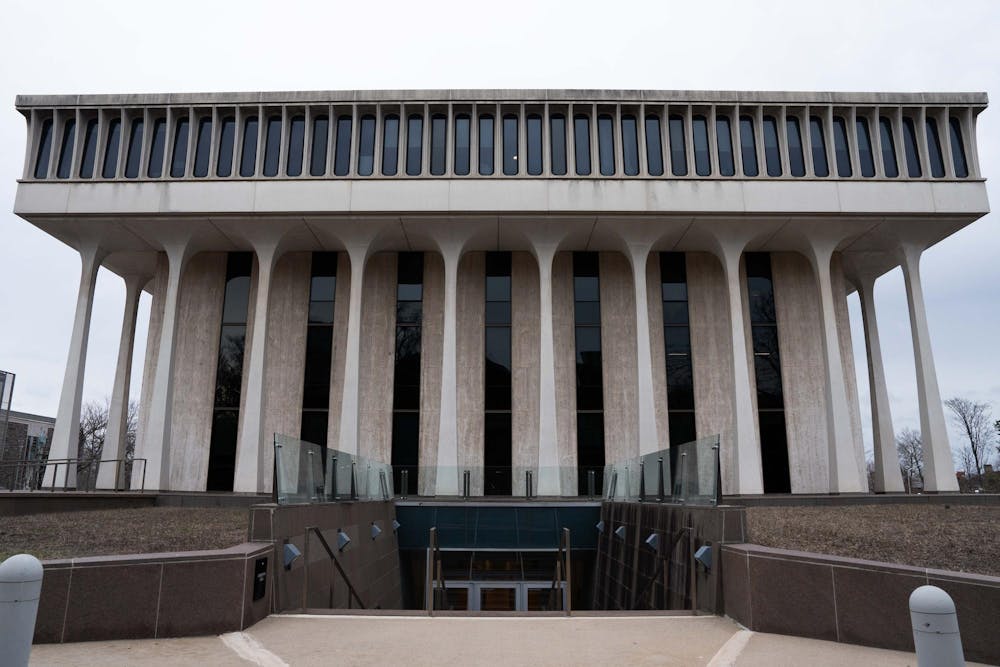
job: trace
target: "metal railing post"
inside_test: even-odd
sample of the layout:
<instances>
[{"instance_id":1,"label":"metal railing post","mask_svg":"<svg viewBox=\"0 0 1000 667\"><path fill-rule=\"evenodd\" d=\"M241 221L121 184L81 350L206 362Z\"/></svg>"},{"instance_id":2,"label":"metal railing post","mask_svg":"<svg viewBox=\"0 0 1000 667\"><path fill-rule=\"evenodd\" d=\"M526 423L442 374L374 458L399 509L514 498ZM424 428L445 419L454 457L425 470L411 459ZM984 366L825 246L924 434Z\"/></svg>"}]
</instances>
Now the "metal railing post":
<instances>
[{"instance_id":1,"label":"metal railing post","mask_svg":"<svg viewBox=\"0 0 1000 667\"><path fill-rule=\"evenodd\" d=\"M570 529L564 527L563 531L563 535L565 542L565 561L564 574L566 583L565 598L565 611L567 616L571 615L572 609L572 582Z\"/></svg>"},{"instance_id":2,"label":"metal railing post","mask_svg":"<svg viewBox=\"0 0 1000 667\"><path fill-rule=\"evenodd\" d=\"M658 459L657 486L657 501L662 502L665 496L664 481L663 456L659 456Z\"/></svg>"},{"instance_id":3,"label":"metal railing post","mask_svg":"<svg viewBox=\"0 0 1000 667\"><path fill-rule=\"evenodd\" d=\"M685 504L686 490L687 467L686 462L687 452L682 452L679 458L680 464L680 479L678 499L681 504Z\"/></svg>"},{"instance_id":4,"label":"metal railing post","mask_svg":"<svg viewBox=\"0 0 1000 667\"><path fill-rule=\"evenodd\" d=\"M307 486L309 493L310 502L315 502L318 500L317 493L317 488L315 483L313 463L314 451L307 451Z\"/></svg>"},{"instance_id":5,"label":"metal railing post","mask_svg":"<svg viewBox=\"0 0 1000 667\"><path fill-rule=\"evenodd\" d=\"M590 499L594 499L596 491L596 472L593 470L587 470L587 481L588 495Z\"/></svg>"},{"instance_id":6,"label":"metal railing post","mask_svg":"<svg viewBox=\"0 0 1000 667\"><path fill-rule=\"evenodd\" d=\"M525 478L526 498L530 500L533 496L533 471L529 470L525 470Z\"/></svg>"},{"instance_id":7,"label":"metal railing post","mask_svg":"<svg viewBox=\"0 0 1000 667\"><path fill-rule=\"evenodd\" d=\"M337 468L337 456L332 456L330 462L331 488L331 500L339 500Z\"/></svg>"},{"instance_id":8,"label":"metal railing post","mask_svg":"<svg viewBox=\"0 0 1000 667\"><path fill-rule=\"evenodd\" d=\"M403 469L401 472L401 482L400 497L405 500L408 496L408 491L409 473L408 469Z\"/></svg>"},{"instance_id":9,"label":"metal railing post","mask_svg":"<svg viewBox=\"0 0 1000 667\"><path fill-rule=\"evenodd\" d=\"M471 471L467 470L463 470L463 497L466 501L470 498L471 492Z\"/></svg>"},{"instance_id":10,"label":"metal railing post","mask_svg":"<svg viewBox=\"0 0 1000 667\"><path fill-rule=\"evenodd\" d=\"M639 491L639 502L645 502L645 481L644 470L645 462L640 460L639 471L640 476Z\"/></svg>"},{"instance_id":11,"label":"metal railing post","mask_svg":"<svg viewBox=\"0 0 1000 667\"><path fill-rule=\"evenodd\" d=\"M714 453L715 465L715 487L714 502L716 506L723 504L721 478L720 449L720 445L714 445L712 448Z\"/></svg>"},{"instance_id":12,"label":"metal railing post","mask_svg":"<svg viewBox=\"0 0 1000 667\"><path fill-rule=\"evenodd\" d=\"M351 475L350 496L351 500L357 500L358 498L357 488L356 471L356 461L352 460L351 467Z\"/></svg>"}]
</instances>

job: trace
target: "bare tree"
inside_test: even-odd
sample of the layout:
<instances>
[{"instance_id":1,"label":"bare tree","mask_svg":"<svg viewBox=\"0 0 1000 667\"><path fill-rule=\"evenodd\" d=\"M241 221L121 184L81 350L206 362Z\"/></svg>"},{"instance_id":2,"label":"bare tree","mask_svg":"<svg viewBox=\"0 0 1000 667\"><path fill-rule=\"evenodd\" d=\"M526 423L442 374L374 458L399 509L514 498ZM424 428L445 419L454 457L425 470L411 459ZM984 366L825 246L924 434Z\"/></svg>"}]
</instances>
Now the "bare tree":
<instances>
[{"instance_id":1,"label":"bare tree","mask_svg":"<svg viewBox=\"0 0 1000 667\"><path fill-rule=\"evenodd\" d=\"M995 434L991 424L993 420L989 404L984 402L977 402L961 397L953 397L944 402L951 412L954 423L960 427L964 432L967 442L963 449L958 452L964 462L971 462L972 471L967 467L965 471L968 477L974 470L981 486L982 482L982 465L987 462L990 456Z\"/></svg>"},{"instance_id":2,"label":"bare tree","mask_svg":"<svg viewBox=\"0 0 1000 667\"><path fill-rule=\"evenodd\" d=\"M104 447L110 413L110 399L106 398L103 402L89 401L83 405L81 412L78 453L78 467L77 488L92 488L96 482L99 462L104 458L116 456L117 452L108 452L105 457ZM138 406L134 401L130 401L126 419L126 454L126 479L130 478L130 468L135 449Z\"/></svg>"},{"instance_id":3,"label":"bare tree","mask_svg":"<svg viewBox=\"0 0 1000 667\"><path fill-rule=\"evenodd\" d=\"M921 433L911 428L905 428L896 435L896 447L902 474L907 493L913 493L913 481L919 481L919 487L923 488L923 453Z\"/></svg>"}]
</instances>

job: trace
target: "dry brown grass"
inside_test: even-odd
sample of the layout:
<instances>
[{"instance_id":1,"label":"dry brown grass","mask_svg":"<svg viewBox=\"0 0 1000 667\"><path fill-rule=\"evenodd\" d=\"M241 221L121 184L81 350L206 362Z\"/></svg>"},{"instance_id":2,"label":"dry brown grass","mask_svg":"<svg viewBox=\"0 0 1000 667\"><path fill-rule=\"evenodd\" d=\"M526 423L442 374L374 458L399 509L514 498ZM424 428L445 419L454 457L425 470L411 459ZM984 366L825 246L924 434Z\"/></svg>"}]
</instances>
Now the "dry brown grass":
<instances>
[{"instance_id":1,"label":"dry brown grass","mask_svg":"<svg viewBox=\"0 0 1000 667\"><path fill-rule=\"evenodd\" d=\"M0 518L0 559L19 553L30 553L41 559L52 559L102 555L184 551L224 548L245 542L248 518L247 509L150 507L146 508L52 513Z\"/></svg>"},{"instance_id":2,"label":"dry brown grass","mask_svg":"<svg viewBox=\"0 0 1000 667\"><path fill-rule=\"evenodd\" d=\"M839 507L757 507L747 509L748 542L771 547L814 552L916 566L1000 576L1000 507L928 505L868 505Z\"/></svg>"}]
</instances>

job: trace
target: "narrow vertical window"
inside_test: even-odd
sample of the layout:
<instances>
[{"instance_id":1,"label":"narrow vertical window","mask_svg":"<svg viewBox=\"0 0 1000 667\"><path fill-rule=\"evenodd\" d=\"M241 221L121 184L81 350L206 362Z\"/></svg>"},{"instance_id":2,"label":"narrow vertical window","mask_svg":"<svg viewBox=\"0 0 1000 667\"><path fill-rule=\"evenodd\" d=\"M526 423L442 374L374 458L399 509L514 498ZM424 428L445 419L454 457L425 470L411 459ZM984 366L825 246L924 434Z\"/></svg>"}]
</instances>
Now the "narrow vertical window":
<instances>
[{"instance_id":1,"label":"narrow vertical window","mask_svg":"<svg viewBox=\"0 0 1000 667\"><path fill-rule=\"evenodd\" d=\"M471 129L471 120L469 115L461 114L455 117L454 172L457 175L467 175L470 173Z\"/></svg>"},{"instance_id":2,"label":"narrow vertical window","mask_svg":"<svg viewBox=\"0 0 1000 667\"><path fill-rule=\"evenodd\" d=\"M772 116L765 116L763 119L763 136L766 171L768 176L776 177L782 175L782 170L778 132L776 119Z\"/></svg>"},{"instance_id":3,"label":"narrow vertical window","mask_svg":"<svg viewBox=\"0 0 1000 667\"><path fill-rule=\"evenodd\" d=\"M880 144L883 161L884 173L886 177L894 178L899 176L898 165L891 121L887 117L881 116L879 120Z\"/></svg>"},{"instance_id":4,"label":"narrow vertical window","mask_svg":"<svg viewBox=\"0 0 1000 667\"><path fill-rule=\"evenodd\" d=\"M518 167L518 121L517 116L511 114L503 115L502 137L503 171L504 175L517 175L519 170Z\"/></svg>"},{"instance_id":5,"label":"narrow vertical window","mask_svg":"<svg viewBox=\"0 0 1000 667\"><path fill-rule=\"evenodd\" d=\"M869 127L867 119L859 117L856 120L856 131L858 146L858 153L861 175L869 178L875 176L875 172L874 157Z\"/></svg>"},{"instance_id":6,"label":"narrow vertical window","mask_svg":"<svg viewBox=\"0 0 1000 667\"><path fill-rule=\"evenodd\" d=\"M69 178L71 171L76 131L76 120L72 118L65 121L63 132L57 168L57 178L64 179Z\"/></svg>"},{"instance_id":7,"label":"narrow vertical window","mask_svg":"<svg viewBox=\"0 0 1000 667\"><path fill-rule=\"evenodd\" d=\"M437 176L444 175L446 171L447 133L447 117L443 114L434 114L431 119L431 143L430 166L430 173Z\"/></svg>"},{"instance_id":8,"label":"narrow vertical window","mask_svg":"<svg viewBox=\"0 0 1000 667\"><path fill-rule=\"evenodd\" d=\"M967 161L962 137L962 133L960 120L956 117L952 116L949 120L950 140L952 152L953 162L956 177L961 178L966 178L969 174Z\"/></svg>"},{"instance_id":9,"label":"narrow vertical window","mask_svg":"<svg viewBox=\"0 0 1000 667\"><path fill-rule=\"evenodd\" d=\"M489 495L510 495L512 491L512 412L511 257L510 252L491 252L486 254L485 319L485 341L484 452L485 473L484 478L484 494Z\"/></svg>"},{"instance_id":10,"label":"narrow vertical window","mask_svg":"<svg viewBox=\"0 0 1000 667\"><path fill-rule=\"evenodd\" d=\"M494 119L492 115L485 114L479 116L478 134L479 138L479 175L492 175L494 172Z\"/></svg>"},{"instance_id":11,"label":"narrow vertical window","mask_svg":"<svg viewBox=\"0 0 1000 667\"><path fill-rule=\"evenodd\" d=\"M170 175L173 178L182 178L185 174L188 145L189 125L189 121L187 117L182 117L177 120L175 131L172 153Z\"/></svg>"},{"instance_id":12,"label":"narrow vertical window","mask_svg":"<svg viewBox=\"0 0 1000 667\"><path fill-rule=\"evenodd\" d=\"M902 124L905 154L907 166L908 176L912 178L918 178L922 176L922 172L915 128L912 118L904 117Z\"/></svg>"},{"instance_id":13,"label":"narrow vertical window","mask_svg":"<svg viewBox=\"0 0 1000 667\"><path fill-rule=\"evenodd\" d=\"M267 118L266 127L263 167L262 174L268 177L277 176L280 160L281 130L282 119L280 115L273 115Z\"/></svg>"},{"instance_id":14,"label":"narrow vertical window","mask_svg":"<svg viewBox=\"0 0 1000 667\"><path fill-rule=\"evenodd\" d=\"M835 117L833 123L834 145L838 176L843 177L850 177L853 173L849 148L846 122L844 118L840 117Z\"/></svg>"},{"instance_id":15,"label":"narrow vertical window","mask_svg":"<svg viewBox=\"0 0 1000 667\"><path fill-rule=\"evenodd\" d=\"M590 175L591 171L590 125L589 122L589 117L583 114L578 114L574 116L574 146L576 169L576 175Z\"/></svg>"},{"instance_id":16,"label":"narrow vertical window","mask_svg":"<svg viewBox=\"0 0 1000 667\"><path fill-rule=\"evenodd\" d=\"M113 118L109 125L102 172L102 177L108 179L116 177L121 141L121 122L120 118Z\"/></svg>"},{"instance_id":17,"label":"narrow vertical window","mask_svg":"<svg viewBox=\"0 0 1000 667\"><path fill-rule=\"evenodd\" d=\"M126 158L125 173L125 178L134 178L138 177L140 168L143 139L144 122L142 118L134 118L131 124L128 147Z\"/></svg>"},{"instance_id":18,"label":"narrow vertical window","mask_svg":"<svg viewBox=\"0 0 1000 667\"><path fill-rule=\"evenodd\" d=\"M810 135L812 156L815 176L820 177L827 177L829 174L829 167L822 120L817 116L810 116Z\"/></svg>"},{"instance_id":19,"label":"narrow vertical window","mask_svg":"<svg viewBox=\"0 0 1000 667\"><path fill-rule=\"evenodd\" d=\"M592 472L596 480L596 492L600 493L605 459L604 444L603 397L599 255L592 252L574 252L573 257L575 337L576 367L578 492L581 496L588 493L588 474Z\"/></svg>"},{"instance_id":20,"label":"narrow vertical window","mask_svg":"<svg viewBox=\"0 0 1000 667\"><path fill-rule=\"evenodd\" d=\"M697 115L692 118L693 140L693 144L696 174L700 176L707 176L711 174L711 163L708 134L707 121L704 116Z\"/></svg>"},{"instance_id":21,"label":"narrow vertical window","mask_svg":"<svg viewBox=\"0 0 1000 667\"><path fill-rule=\"evenodd\" d=\"M757 148L754 129L754 122L752 116L741 116L739 122L740 134L741 157L744 176L753 177L759 175L759 170L757 156Z\"/></svg>"},{"instance_id":22,"label":"narrow vertical window","mask_svg":"<svg viewBox=\"0 0 1000 667\"><path fill-rule=\"evenodd\" d=\"M43 179L47 177L52 146L52 139L53 123L52 119L45 119L42 123L35 165L34 178L39 179Z\"/></svg>"},{"instance_id":23,"label":"narrow vertical window","mask_svg":"<svg viewBox=\"0 0 1000 667\"><path fill-rule=\"evenodd\" d=\"M661 123L659 115L646 115L645 122L645 133L647 160L647 170L650 176L662 176L664 172L663 161L663 154L661 132Z\"/></svg>"},{"instance_id":24,"label":"narrow vertical window","mask_svg":"<svg viewBox=\"0 0 1000 667\"><path fill-rule=\"evenodd\" d=\"M660 253L661 292L663 309L663 317L669 433L669 443L672 450L676 446L696 439L695 406L688 308L688 293L686 275L686 258L684 253ZM676 468L672 459L671 470Z\"/></svg>"},{"instance_id":25,"label":"narrow vertical window","mask_svg":"<svg viewBox=\"0 0 1000 667\"><path fill-rule=\"evenodd\" d=\"M795 117L786 117L786 136L789 158L789 167L791 175L795 177L801 177L805 175L805 167L804 154L801 136L799 120Z\"/></svg>"},{"instance_id":26,"label":"narrow vertical window","mask_svg":"<svg viewBox=\"0 0 1000 667\"><path fill-rule=\"evenodd\" d=\"M632 115L624 115L621 120L623 169L625 174L633 177L639 173L638 139L638 134L636 117Z\"/></svg>"},{"instance_id":27,"label":"narrow vertical window","mask_svg":"<svg viewBox=\"0 0 1000 667\"><path fill-rule=\"evenodd\" d=\"M527 144L527 173L530 175L540 175L543 169L542 146L542 119L540 115L536 114L529 114L526 120Z\"/></svg>"},{"instance_id":28,"label":"narrow vertical window","mask_svg":"<svg viewBox=\"0 0 1000 667\"><path fill-rule=\"evenodd\" d=\"M372 115L365 115L361 119L359 142L358 168L358 174L362 176L369 176L373 174L374 170L375 136L376 138L376 118Z\"/></svg>"},{"instance_id":29,"label":"narrow vertical window","mask_svg":"<svg viewBox=\"0 0 1000 667\"><path fill-rule=\"evenodd\" d=\"M333 176L346 176L351 170L351 133L353 129L351 126L355 120L350 116L340 116L337 120L337 134L336 143L334 148L333 167ZM323 153L326 154L326 138L324 137ZM326 168L325 157L323 167Z\"/></svg>"},{"instance_id":30,"label":"narrow vertical window","mask_svg":"<svg viewBox=\"0 0 1000 667\"><path fill-rule=\"evenodd\" d=\"M716 123L717 147L718 152L719 168L721 176L733 176L735 173L735 164L732 140L732 134L730 120L727 116L716 116Z\"/></svg>"},{"instance_id":31,"label":"narrow vertical window","mask_svg":"<svg viewBox=\"0 0 1000 667\"><path fill-rule=\"evenodd\" d=\"M608 176L615 174L614 124L611 116L606 114L598 115L598 148L599 168L601 175Z\"/></svg>"},{"instance_id":32,"label":"narrow vertical window","mask_svg":"<svg viewBox=\"0 0 1000 667\"><path fill-rule=\"evenodd\" d=\"M391 457L395 488L402 489L402 471L407 470L409 492L419 489L418 482L420 404L423 275L424 255L418 252L403 252L398 254L397 267L397 290L392 412Z\"/></svg>"},{"instance_id":33,"label":"narrow vertical window","mask_svg":"<svg viewBox=\"0 0 1000 667\"><path fill-rule=\"evenodd\" d=\"M304 153L305 125L305 118L302 114L291 117L289 128L286 167L286 174L291 177L300 176L302 172Z\"/></svg>"},{"instance_id":34,"label":"narrow vertical window","mask_svg":"<svg viewBox=\"0 0 1000 667\"><path fill-rule=\"evenodd\" d=\"M553 175L561 176L567 173L566 127L566 121L564 116L560 114L550 116L551 166L551 170Z\"/></svg>"},{"instance_id":35,"label":"narrow vertical window","mask_svg":"<svg viewBox=\"0 0 1000 667\"><path fill-rule=\"evenodd\" d=\"M209 452L206 491L229 491L233 490L243 368L253 255L247 252L235 252L228 255L216 380L213 416Z\"/></svg>"},{"instance_id":36,"label":"narrow vertical window","mask_svg":"<svg viewBox=\"0 0 1000 667\"><path fill-rule=\"evenodd\" d=\"M324 176L326 173L326 144L330 137L330 117L326 115L313 117L313 126L312 147L309 151L309 176Z\"/></svg>"},{"instance_id":37,"label":"narrow vertical window","mask_svg":"<svg viewBox=\"0 0 1000 667\"><path fill-rule=\"evenodd\" d=\"M392 176L396 175L398 167L399 135L399 117L396 115L389 115L384 118L383 125L382 170L382 175L388 176Z\"/></svg>"},{"instance_id":38,"label":"narrow vertical window","mask_svg":"<svg viewBox=\"0 0 1000 667\"><path fill-rule=\"evenodd\" d=\"M304 441L319 445L325 449L328 441L328 421L329 413L334 320L338 262L336 252L314 252L311 256L311 269L309 303L307 320L301 426L300 437Z\"/></svg>"},{"instance_id":39,"label":"narrow vertical window","mask_svg":"<svg viewBox=\"0 0 1000 667\"><path fill-rule=\"evenodd\" d=\"M257 116L249 116L244 123L244 129L241 149L240 176L245 178L254 176L256 172L256 167L258 144L258 125L259 121Z\"/></svg>"},{"instance_id":40,"label":"narrow vertical window","mask_svg":"<svg viewBox=\"0 0 1000 667\"><path fill-rule=\"evenodd\" d=\"M236 131L236 120L234 116L225 116L221 122L217 155L217 163L216 174L220 177L228 177L232 175L235 149Z\"/></svg>"},{"instance_id":41,"label":"narrow vertical window","mask_svg":"<svg viewBox=\"0 0 1000 667\"><path fill-rule=\"evenodd\" d=\"M670 115L668 122L669 139L670 145L671 171L674 176L685 176L688 172L687 164L686 141L684 123L683 117L679 115Z\"/></svg>"},{"instance_id":42,"label":"narrow vertical window","mask_svg":"<svg viewBox=\"0 0 1000 667\"><path fill-rule=\"evenodd\" d=\"M84 138L83 151L81 160L80 173L80 178L92 178L96 159L98 136L98 119L89 120L85 129Z\"/></svg>"},{"instance_id":43,"label":"narrow vertical window","mask_svg":"<svg viewBox=\"0 0 1000 667\"><path fill-rule=\"evenodd\" d=\"M931 169L931 175L935 178L941 178L945 176L945 169L936 119L928 117L925 122L928 147L928 156Z\"/></svg>"},{"instance_id":44,"label":"narrow vertical window","mask_svg":"<svg viewBox=\"0 0 1000 667\"><path fill-rule=\"evenodd\" d=\"M204 177L208 175L209 168L212 128L212 120L210 116L205 116L199 119L193 175L196 177Z\"/></svg>"},{"instance_id":45,"label":"narrow vertical window","mask_svg":"<svg viewBox=\"0 0 1000 667\"><path fill-rule=\"evenodd\" d=\"M406 174L412 176L421 175L422 166L423 116L418 114L412 114L408 117L407 128Z\"/></svg>"}]
</instances>

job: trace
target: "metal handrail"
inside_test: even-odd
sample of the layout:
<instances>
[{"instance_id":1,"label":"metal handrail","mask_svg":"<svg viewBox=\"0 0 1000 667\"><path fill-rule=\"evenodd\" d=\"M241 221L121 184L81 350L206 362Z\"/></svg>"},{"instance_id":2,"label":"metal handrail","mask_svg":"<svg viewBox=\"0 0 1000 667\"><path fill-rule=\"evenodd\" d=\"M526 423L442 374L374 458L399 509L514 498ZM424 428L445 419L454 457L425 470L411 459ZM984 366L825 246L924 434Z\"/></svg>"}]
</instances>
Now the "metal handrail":
<instances>
[{"instance_id":1,"label":"metal handrail","mask_svg":"<svg viewBox=\"0 0 1000 667\"><path fill-rule=\"evenodd\" d=\"M309 608L307 603L309 574L309 556L310 534L314 533L317 537L334 565L348 587L348 609L352 608L351 604L352 598L357 600L360 609L367 609L340 563L334 552L318 527L310 526L305 528L304 547L304 567L303 580L302 609ZM333 577L331 577L329 592L329 608L333 609Z\"/></svg>"},{"instance_id":2,"label":"metal handrail","mask_svg":"<svg viewBox=\"0 0 1000 667\"><path fill-rule=\"evenodd\" d=\"M436 527L431 527L429 534L429 539L427 551L425 577L425 609L431 617L436 606L442 607L447 598L447 590L444 578L441 554L438 542Z\"/></svg>"},{"instance_id":3,"label":"metal handrail","mask_svg":"<svg viewBox=\"0 0 1000 667\"><path fill-rule=\"evenodd\" d=\"M26 469L31 473L37 474L41 471L43 481L47 470L51 465L53 469L52 481L48 486L49 491L54 491L59 487L57 483L59 467L64 466L68 467L74 465L78 467L82 464L89 466L96 463L99 471L99 465L106 463L116 463L115 483L113 488L107 489L88 488L84 489L76 487L76 491L99 491L104 492L135 491L135 489L124 489L123 465L128 463L130 459L101 459L60 458L59 459L33 460L29 459L0 462L0 468L13 468L17 470ZM132 458L131 463L142 462L141 484L139 491L144 492L147 458ZM69 490L65 478L61 490ZM41 481L37 489L33 488L29 490L41 490L45 485Z\"/></svg>"}]
</instances>

